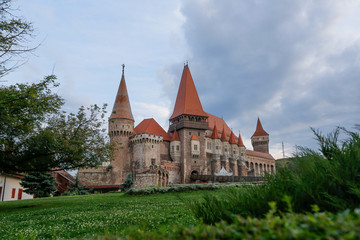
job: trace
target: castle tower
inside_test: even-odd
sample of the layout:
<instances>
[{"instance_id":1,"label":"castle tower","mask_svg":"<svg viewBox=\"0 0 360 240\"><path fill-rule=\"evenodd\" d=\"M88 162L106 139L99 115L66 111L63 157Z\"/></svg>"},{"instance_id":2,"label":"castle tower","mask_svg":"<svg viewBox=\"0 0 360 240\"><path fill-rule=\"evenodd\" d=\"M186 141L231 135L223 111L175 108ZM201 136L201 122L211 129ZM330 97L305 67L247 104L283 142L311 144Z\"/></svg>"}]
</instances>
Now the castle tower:
<instances>
[{"instance_id":1,"label":"castle tower","mask_svg":"<svg viewBox=\"0 0 360 240\"><path fill-rule=\"evenodd\" d=\"M131 171L131 153L129 145L129 137L133 134L134 126L134 119L131 110L130 103L127 91L125 79L124 74L124 69L125 65L123 63L122 68L122 75L120 83L111 115L109 119L109 128L110 142L114 145L114 149L111 164L114 168L112 169L111 176L111 182L115 184L119 184L125 181L126 177Z\"/></svg>"},{"instance_id":2,"label":"castle tower","mask_svg":"<svg viewBox=\"0 0 360 240\"><path fill-rule=\"evenodd\" d=\"M173 113L170 118L169 133L173 133L176 129L181 143L180 147L181 163L180 161L181 175L181 183L189 183L191 174L197 174L201 172L201 167L205 165L206 161L205 146L205 132L208 128L208 124L207 120L208 116L203 109L188 66L187 63L184 67L178 91ZM195 140L192 136L196 136L199 140ZM198 154L191 154L195 151L200 153ZM197 141L198 141L198 144L193 144Z\"/></svg>"},{"instance_id":3,"label":"castle tower","mask_svg":"<svg viewBox=\"0 0 360 240\"><path fill-rule=\"evenodd\" d=\"M253 147L254 151L262 152L265 153L269 153L269 135L263 128L259 118L258 117L256 130L251 138L251 140Z\"/></svg>"}]
</instances>

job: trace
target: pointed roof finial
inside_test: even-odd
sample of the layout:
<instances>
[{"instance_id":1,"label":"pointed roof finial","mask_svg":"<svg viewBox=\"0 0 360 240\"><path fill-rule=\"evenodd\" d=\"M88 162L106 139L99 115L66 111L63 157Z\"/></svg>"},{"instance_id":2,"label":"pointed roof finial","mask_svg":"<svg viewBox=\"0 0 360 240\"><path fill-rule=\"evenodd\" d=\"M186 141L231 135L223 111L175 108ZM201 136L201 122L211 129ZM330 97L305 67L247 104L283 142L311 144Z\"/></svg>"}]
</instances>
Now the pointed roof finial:
<instances>
[{"instance_id":1,"label":"pointed roof finial","mask_svg":"<svg viewBox=\"0 0 360 240\"><path fill-rule=\"evenodd\" d=\"M120 65L122 66L122 73L124 76L124 72L125 64Z\"/></svg>"}]
</instances>

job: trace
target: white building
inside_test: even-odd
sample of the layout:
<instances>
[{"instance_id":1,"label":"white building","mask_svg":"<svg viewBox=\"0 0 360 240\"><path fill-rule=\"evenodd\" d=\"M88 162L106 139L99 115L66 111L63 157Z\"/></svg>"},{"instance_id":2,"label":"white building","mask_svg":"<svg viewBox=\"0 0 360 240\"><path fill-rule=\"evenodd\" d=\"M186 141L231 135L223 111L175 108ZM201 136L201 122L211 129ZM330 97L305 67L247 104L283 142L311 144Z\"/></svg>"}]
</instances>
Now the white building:
<instances>
[{"instance_id":1,"label":"white building","mask_svg":"<svg viewBox=\"0 0 360 240\"><path fill-rule=\"evenodd\" d=\"M0 201L8 201L15 200L30 199L34 198L33 195L30 195L24 192L23 193L23 188L20 184L22 176L18 175L0 174Z\"/></svg>"}]
</instances>

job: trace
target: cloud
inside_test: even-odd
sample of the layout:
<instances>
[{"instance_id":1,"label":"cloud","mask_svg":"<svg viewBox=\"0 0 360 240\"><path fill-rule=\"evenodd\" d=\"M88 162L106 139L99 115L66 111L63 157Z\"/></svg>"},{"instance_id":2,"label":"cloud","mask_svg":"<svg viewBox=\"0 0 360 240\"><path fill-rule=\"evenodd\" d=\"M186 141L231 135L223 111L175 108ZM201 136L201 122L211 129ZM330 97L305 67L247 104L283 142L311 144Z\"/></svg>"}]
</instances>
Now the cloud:
<instances>
[{"instance_id":1,"label":"cloud","mask_svg":"<svg viewBox=\"0 0 360 240\"><path fill-rule=\"evenodd\" d=\"M360 22L360 7L357 1L279 1L275 4L270 1L261 0L255 1L208 1L185 1L181 11L186 20L183 26L186 41L190 54L190 68L204 108L208 112L222 117L236 129L240 129L246 138L250 138L255 128L256 119L259 115L264 127L270 134L275 151L283 140L290 146L313 144L310 126L320 128L331 129L343 123L350 127L359 122L360 85L358 81L360 77L360 36L358 29ZM163 75L177 75L178 82L181 77L171 64L163 69ZM168 91L169 98L175 99L174 91ZM171 83L164 81L164 87L173 86L172 79Z\"/></svg>"}]
</instances>

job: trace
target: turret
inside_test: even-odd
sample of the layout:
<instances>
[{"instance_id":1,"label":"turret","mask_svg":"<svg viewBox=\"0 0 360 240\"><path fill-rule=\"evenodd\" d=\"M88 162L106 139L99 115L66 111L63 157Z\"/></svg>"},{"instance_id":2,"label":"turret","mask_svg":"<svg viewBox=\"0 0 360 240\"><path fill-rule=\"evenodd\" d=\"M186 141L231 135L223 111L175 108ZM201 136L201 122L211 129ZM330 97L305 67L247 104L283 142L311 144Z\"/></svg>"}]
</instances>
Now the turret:
<instances>
[{"instance_id":1,"label":"turret","mask_svg":"<svg viewBox=\"0 0 360 240\"><path fill-rule=\"evenodd\" d=\"M181 154L180 149L180 143L181 145L180 139L176 130L175 130L172 137L170 141L170 154L171 158L174 162L179 163L180 161Z\"/></svg>"},{"instance_id":2,"label":"turret","mask_svg":"<svg viewBox=\"0 0 360 240\"><path fill-rule=\"evenodd\" d=\"M114 143L114 149L111 163L114 168L112 182L117 184L123 182L128 174L131 170L130 162L131 156L129 145L129 137L133 134L134 126L134 119L131 110L124 74L124 69L125 65L123 63L122 68L122 75L120 83L113 107L111 115L109 119L109 130L110 140L113 145Z\"/></svg>"},{"instance_id":3,"label":"turret","mask_svg":"<svg viewBox=\"0 0 360 240\"><path fill-rule=\"evenodd\" d=\"M265 153L269 153L269 135L263 128L259 118L258 117L257 123L256 130L251 138L251 140L253 147L254 151L262 152Z\"/></svg>"}]
</instances>

